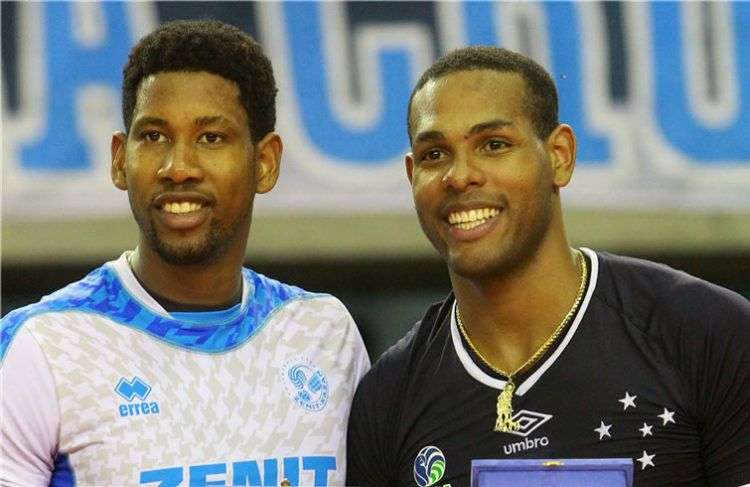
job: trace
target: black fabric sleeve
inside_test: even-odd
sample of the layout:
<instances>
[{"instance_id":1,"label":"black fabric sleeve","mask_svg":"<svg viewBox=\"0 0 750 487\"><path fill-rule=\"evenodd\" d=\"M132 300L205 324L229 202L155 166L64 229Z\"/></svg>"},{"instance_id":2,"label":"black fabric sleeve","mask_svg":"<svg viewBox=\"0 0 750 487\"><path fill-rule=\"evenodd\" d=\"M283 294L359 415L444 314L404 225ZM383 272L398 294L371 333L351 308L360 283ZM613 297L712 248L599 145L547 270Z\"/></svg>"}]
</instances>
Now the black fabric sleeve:
<instances>
[{"instance_id":1,"label":"black fabric sleeve","mask_svg":"<svg viewBox=\"0 0 750 487\"><path fill-rule=\"evenodd\" d=\"M383 444L385 443L380 433L375 426L377 422L377 410L371 406L377 401L371 378L366 383L367 377L360 383L354 399L350 416L347 437L347 459L346 486L364 486L389 485L387 461L384 457Z\"/></svg>"},{"instance_id":2,"label":"black fabric sleeve","mask_svg":"<svg viewBox=\"0 0 750 487\"><path fill-rule=\"evenodd\" d=\"M354 398L350 415L347 438L347 463L346 486L383 486L396 484L395 475L396 468L392 463L395 439L393 424L396 420L395 416L397 409L396 398L389 381L383 380L383 376L388 374L381 359L366 375L360 383Z\"/></svg>"},{"instance_id":3,"label":"black fabric sleeve","mask_svg":"<svg viewBox=\"0 0 750 487\"><path fill-rule=\"evenodd\" d=\"M680 292L683 327L680 342L683 369L694 384L694 392L699 413L702 419L701 448L706 478L712 486L736 486L750 483L750 302L740 295L713 285L698 286L684 286Z\"/></svg>"},{"instance_id":4,"label":"black fabric sleeve","mask_svg":"<svg viewBox=\"0 0 750 487\"><path fill-rule=\"evenodd\" d=\"M419 327L419 323L390 349L383 354L361 381L355 394L349 420L347 443L347 486L399 486L398 450L400 445L399 436L399 426L401 422L402 408L406 407L406 383L410 372L409 357L412 352L413 339Z\"/></svg>"}]
</instances>

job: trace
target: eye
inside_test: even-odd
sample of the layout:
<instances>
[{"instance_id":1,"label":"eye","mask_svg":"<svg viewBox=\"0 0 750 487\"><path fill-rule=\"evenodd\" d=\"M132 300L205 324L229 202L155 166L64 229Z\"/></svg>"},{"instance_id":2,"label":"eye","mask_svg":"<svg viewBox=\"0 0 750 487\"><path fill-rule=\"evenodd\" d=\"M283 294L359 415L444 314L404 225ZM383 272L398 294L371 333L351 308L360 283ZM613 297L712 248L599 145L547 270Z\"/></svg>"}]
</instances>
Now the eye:
<instances>
[{"instance_id":1,"label":"eye","mask_svg":"<svg viewBox=\"0 0 750 487\"><path fill-rule=\"evenodd\" d=\"M216 144L223 141L224 139L223 135L217 133L211 132L207 132L202 134L199 138L198 142L202 143L211 144Z\"/></svg>"},{"instance_id":2,"label":"eye","mask_svg":"<svg viewBox=\"0 0 750 487\"><path fill-rule=\"evenodd\" d=\"M486 141L482 148L484 150L493 152L497 151L501 151L506 149L511 146L509 143L501 139L490 139Z\"/></svg>"},{"instance_id":3,"label":"eye","mask_svg":"<svg viewBox=\"0 0 750 487\"><path fill-rule=\"evenodd\" d=\"M142 139L148 142L157 143L162 143L167 141L167 137L160 132L151 130L153 131L147 131L142 133L141 136Z\"/></svg>"},{"instance_id":4,"label":"eye","mask_svg":"<svg viewBox=\"0 0 750 487\"><path fill-rule=\"evenodd\" d=\"M435 148L427 150L423 153L419 159L420 162L426 162L426 163L438 161L446 157L446 153L442 149Z\"/></svg>"}]
</instances>

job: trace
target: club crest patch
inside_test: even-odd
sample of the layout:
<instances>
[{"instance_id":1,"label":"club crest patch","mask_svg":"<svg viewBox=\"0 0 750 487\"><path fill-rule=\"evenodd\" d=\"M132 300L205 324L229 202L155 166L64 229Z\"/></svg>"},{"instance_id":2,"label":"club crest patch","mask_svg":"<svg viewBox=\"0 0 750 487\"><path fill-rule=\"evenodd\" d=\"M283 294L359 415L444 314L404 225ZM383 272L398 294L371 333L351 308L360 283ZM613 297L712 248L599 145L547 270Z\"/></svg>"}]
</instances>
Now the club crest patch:
<instances>
[{"instance_id":1,"label":"club crest patch","mask_svg":"<svg viewBox=\"0 0 750 487\"><path fill-rule=\"evenodd\" d=\"M429 487L435 485L443 476L445 471L446 463L444 454L438 447L429 445L422 448L415 458L414 465L414 479L419 487Z\"/></svg>"},{"instance_id":2,"label":"club crest patch","mask_svg":"<svg viewBox=\"0 0 750 487\"><path fill-rule=\"evenodd\" d=\"M329 396L329 384L324 372L309 360L305 358L299 357L287 361L281 368L281 377L288 395L292 401L300 407L308 411L313 412L322 410L327 404Z\"/></svg>"}]
</instances>

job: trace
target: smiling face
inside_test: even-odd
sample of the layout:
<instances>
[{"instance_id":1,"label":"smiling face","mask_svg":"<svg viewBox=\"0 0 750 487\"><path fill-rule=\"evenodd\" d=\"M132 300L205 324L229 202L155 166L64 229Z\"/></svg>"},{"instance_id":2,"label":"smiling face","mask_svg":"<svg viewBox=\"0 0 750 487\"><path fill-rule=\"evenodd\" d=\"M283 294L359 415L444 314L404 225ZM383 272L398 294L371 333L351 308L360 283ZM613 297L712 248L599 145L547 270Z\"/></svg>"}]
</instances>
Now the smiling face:
<instances>
[{"instance_id":1,"label":"smiling face","mask_svg":"<svg viewBox=\"0 0 750 487\"><path fill-rule=\"evenodd\" d=\"M568 183L572 169L572 160L564 161L566 148L560 149L560 142L569 144L569 157L575 158L574 140L568 126L560 126L544 141L537 136L524 109L525 84L521 75L487 70L455 72L427 82L414 96L411 113L412 151L406 158L406 166L420 223L427 237L445 260L452 272L465 277L483 277L505 272L528 261L548 236L552 226L559 224L562 229L557 188Z\"/></svg>"},{"instance_id":2,"label":"smiling face","mask_svg":"<svg viewBox=\"0 0 750 487\"><path fill-rule=\"evenodd\" d=\"M129 134L116 133L112 141L112 178L117 187L127 191L132 211L141 230L140 244L156 252L165 262L178 265L209 264L228 251L243 255L250 226L254 196L270 190L275 184L281 147L277 135L272 133L253 146L246 113L240 102L238 85L222 77L205 72L160 72L145 78L140 85Z\"/></svg>"}]
</instances>

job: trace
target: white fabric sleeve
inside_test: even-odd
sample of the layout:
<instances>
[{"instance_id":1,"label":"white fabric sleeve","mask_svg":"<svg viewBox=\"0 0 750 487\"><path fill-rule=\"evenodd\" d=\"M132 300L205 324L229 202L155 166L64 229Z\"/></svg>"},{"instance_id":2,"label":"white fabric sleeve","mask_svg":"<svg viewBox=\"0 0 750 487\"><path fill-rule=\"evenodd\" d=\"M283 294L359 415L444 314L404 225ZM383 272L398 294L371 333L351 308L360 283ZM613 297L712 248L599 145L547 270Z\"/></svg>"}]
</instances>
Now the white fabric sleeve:
<instances>
[{"instance_id":1,"label":"white fabric sleeve","mask_svg":"<svg viewBox=\"0 0 750 487\"><path fill-rule=\"evenodd\" d=\"M346 340L352 345L353 365L353 372L351 376L354 380L352 393L366 372L368 372L371 366L369 355L358 327L348 310L345 306L338 298L334 298L342 310L342 321L347 331L347 335Z\"/></svg>"},{"instance_id":2,"label":"white fabric sleeve","mask_svg":"<svg viewBox=\"0 0 750 487\"><path fill-rule=\"evenodd\" d=\"M53 375L42 350L30 332L23 325L11 342L0 368L0 486L48 486L54 467L54 460L57 449L60 421L58 403Z\"/></svg>"}]
</instances>

